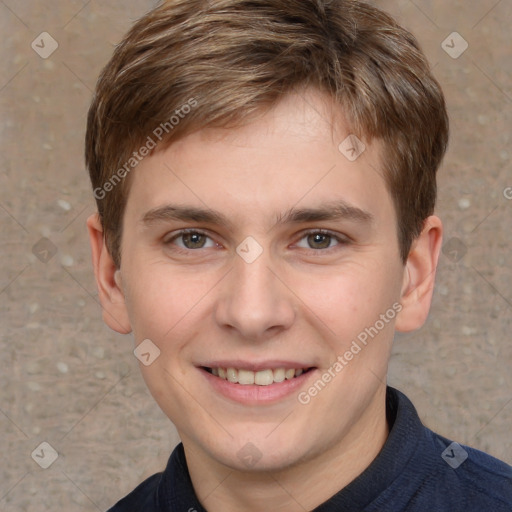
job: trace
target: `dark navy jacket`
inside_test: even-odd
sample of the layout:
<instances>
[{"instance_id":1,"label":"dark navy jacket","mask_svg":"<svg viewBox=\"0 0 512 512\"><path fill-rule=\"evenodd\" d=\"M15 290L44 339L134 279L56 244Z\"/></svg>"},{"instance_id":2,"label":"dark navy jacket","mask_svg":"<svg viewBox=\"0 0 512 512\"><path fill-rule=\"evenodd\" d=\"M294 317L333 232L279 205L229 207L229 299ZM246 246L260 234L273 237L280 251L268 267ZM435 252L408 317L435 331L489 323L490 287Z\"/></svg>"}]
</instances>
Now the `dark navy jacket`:
<instances>
[{"instance_id":1,"label":"dark navy jacket","mask_svg":"<svg viewBox=\"0 0 512 512\"><path fill-rule=\"evenodd\" d=\"M423 426L414 407L407 397L395 389L387 387L387 415L391 433L380 453L367 469L347 486L315 509L315 512L512 512L512 467L480 451L453 443ZM172 453L164 472L151 476L112 508L108 512L206 512L195 495L188 471L183 447L180 443Z\"/></svg>"}]
</instances>

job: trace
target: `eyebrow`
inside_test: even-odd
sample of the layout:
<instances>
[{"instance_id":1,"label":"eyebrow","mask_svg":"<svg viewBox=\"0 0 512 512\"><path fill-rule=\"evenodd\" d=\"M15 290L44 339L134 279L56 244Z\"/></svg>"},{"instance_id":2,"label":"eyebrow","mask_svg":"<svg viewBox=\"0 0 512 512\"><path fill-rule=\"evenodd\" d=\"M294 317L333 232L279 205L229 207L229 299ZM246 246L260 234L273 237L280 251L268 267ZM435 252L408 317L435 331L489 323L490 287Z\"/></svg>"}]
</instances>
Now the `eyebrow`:
<instances>
[{"instance_id":1,"label":"eyebrow","mask_svg":"<svg viewBox=\"0 0 512 512\"><path fill-rule=\"evenodd\" d=\"M216 224L231 225L231 221L227 217L220 213L212 210L187 206L171 205L170 204L147 211L142 218L142 223L148 226L160 221L171 221L175 220L201 223Z\"/></svg>"},{"instance_id":2,"label":"eyebrow","mask_svg":"<svg viewBox=\"0 0 512 512\"><path fill-rule=\"evenodd\" d=\"M292 208L284 213L276 216L275 226L290 223L307 223L323 221L347 220L365 224L371 224L375 217L369 212L349 204L342 200L340 201L328 202L317 208ZM149 226L159 222L180 221L201 223L219 225L223 225L229 228L234 226L232 220L223 214L210 209L175 205L165 205L148 211L143 216L141 220L144 225Z\"/></svg>"},{"instance_id":3,"label":"eyebrow","mask_svg":"<svg viewBox=\"0 0 512 512\"><path fill-rule=\"evenodd\" d=\"M371 213L367 211L349 204L341 200L326 203L318 208L292 208L283 215L278 216L277 224L292 223L304 223L320 221L351 220L360 223L370 224L374 222L374 217Z\"/></svg>"}]
</instances>

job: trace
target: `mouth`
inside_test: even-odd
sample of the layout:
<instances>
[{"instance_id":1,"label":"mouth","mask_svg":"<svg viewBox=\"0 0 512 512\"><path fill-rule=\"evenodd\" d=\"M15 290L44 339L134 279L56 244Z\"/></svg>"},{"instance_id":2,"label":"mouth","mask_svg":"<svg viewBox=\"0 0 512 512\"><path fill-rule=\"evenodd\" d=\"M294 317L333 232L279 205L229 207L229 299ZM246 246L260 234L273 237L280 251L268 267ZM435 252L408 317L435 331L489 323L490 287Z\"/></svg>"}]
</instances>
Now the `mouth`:
<instances>
[{"instance_id":1,"label":"mouth","mask_svg":"<svg viewBox=\"0 0 512 512\"><path fill-rule=\"evenodd\" d=\"M277 383L281 383L295 379L313 370L315 367L297 368L270 368L254 371L246 369L230 367L214 367L212 368L203 366L202 369L212 375L233 384L237 384L241 386L249 386L253 385L262 386L269 386Z\"/></svg>"}]
</instances>

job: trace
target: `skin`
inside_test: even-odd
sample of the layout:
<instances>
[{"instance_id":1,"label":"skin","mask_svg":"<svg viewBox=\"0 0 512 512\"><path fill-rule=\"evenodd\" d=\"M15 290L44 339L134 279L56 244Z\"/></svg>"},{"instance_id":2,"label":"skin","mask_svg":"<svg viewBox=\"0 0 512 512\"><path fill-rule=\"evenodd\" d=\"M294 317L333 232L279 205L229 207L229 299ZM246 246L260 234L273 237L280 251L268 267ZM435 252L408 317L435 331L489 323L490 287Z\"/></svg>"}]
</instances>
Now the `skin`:
<instances>
[{"instance_id":1,"label":"skin","mask_svg":"<svg viewBox=\"0 0 512 512\"><path fill-rule=\"evenodd\" d=\"M203 129L144 159L133 174L123 225L121 269L117 270L104 244L102 227L96 214L88 220L94 267L106 324L120 333L133 332L136 344L149 337L162 353L150 366L141 366L142 375L157 403L176 426L183 442L192 482L201 502L208 511L304 511L319 505L357 477L379 453L389 433L385 415L386 372L395 330L407 331L419 328L428 316L443 228L437 216L427 218L422 232L413 245L405 266L399 256L396 214L381 173L381 146L375 139L358 159L351 163L337 147L351 132L329 98L311 89L302 95L289 95L268 112L237 129ZM216 393L196 366L221 359L299 361L315 368L298 391L274 403L250 405L238 403ZM403 308L306 406L297 401L298 392L306 390L350 347L353 340L397 302ZM317 209L340 200L367 213L371 221L346 217L328 220L288 219L291 209ZM212 222L169 219L142 220L148 213L169 204L212 210L226 218ZM251 235L264 251L254 262L248 263L235 252L238 245ZM250 467L238 454L250 441L260 458ZM207 237L179 237L179 230L190 228L206 233ZM308 236L321 230L333 236Z\"/></svg>"}]
</instances>

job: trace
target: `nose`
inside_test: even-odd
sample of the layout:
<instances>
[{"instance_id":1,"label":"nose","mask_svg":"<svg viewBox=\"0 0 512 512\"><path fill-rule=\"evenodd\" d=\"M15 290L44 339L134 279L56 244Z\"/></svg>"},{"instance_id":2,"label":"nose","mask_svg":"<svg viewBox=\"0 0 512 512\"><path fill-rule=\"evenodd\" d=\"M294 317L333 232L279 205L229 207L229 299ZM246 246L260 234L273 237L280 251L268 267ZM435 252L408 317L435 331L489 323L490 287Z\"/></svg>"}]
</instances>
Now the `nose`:
<instances>
[{"instance_id":1,"label":"nose","mask_svg":"<svg viewBox=\"0 0 512 512\"><path fill-rule=\"evenodd\" d=\"M254 341L266 339L289 328L293 324L296 314L293 299L293 294L283 282L277 272L271 269L269 260L264 253L255 261L248 263L239 257L235 258L234 267L222 282L218 301L215 310L215 318L218 325L225 329L236 331L242 338Z\"/></svg>"}]
</instances>

